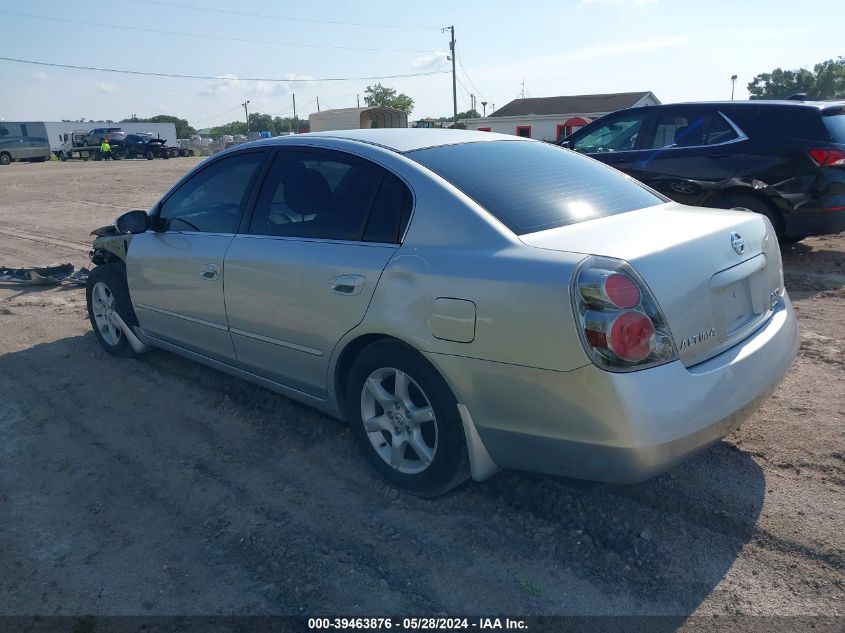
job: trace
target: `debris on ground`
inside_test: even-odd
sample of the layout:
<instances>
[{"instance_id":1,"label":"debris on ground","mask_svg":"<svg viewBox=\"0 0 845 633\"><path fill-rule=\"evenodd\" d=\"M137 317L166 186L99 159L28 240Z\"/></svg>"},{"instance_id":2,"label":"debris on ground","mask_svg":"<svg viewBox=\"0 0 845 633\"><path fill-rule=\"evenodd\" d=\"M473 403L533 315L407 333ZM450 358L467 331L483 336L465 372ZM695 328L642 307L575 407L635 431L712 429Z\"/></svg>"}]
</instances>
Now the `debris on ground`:
<instances>
[{"instance_id":1,"label":"debris on ground","mask_svg":"<svg viewBox=\"0 0 845 633\"><path fill-rule=\"evenodd\" d=\"M84 285L90 272L87 268L82 267L78 272L72 264L68 263L45 267L19 268L7 268L0 265L0 281L18 283L26 285L57 285L65 282Z\"/></svg>"}]
</instances>

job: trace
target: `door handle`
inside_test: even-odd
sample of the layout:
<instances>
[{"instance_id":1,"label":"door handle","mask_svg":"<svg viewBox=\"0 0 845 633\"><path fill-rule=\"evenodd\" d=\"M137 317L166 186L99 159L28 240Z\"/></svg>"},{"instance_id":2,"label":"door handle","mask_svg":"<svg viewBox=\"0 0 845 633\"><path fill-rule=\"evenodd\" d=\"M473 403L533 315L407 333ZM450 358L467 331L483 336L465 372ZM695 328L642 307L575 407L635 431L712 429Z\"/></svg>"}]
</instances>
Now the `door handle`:
<instances>
[{"instance_id":1,"label":"door handle","mask_svg":"<svg viewBox=\"0 0 845 633\"><path fill-rule=\"evenodd\" d=\"M199 268L199 273L202 278L206 280L215 280L219 279L220 273L220 266L216 264L205 264Z\"/></svg>"},{"instance_id":2,"label":"door handle","mask_svg":"<svg viewBox=\"0 0 845 633\"><path fill-rule=\"evenodd\" d=\"M333 278L330 282L330 286L333 292L344 295L357 295L361 293L366 282L366 278L361 275L343 275Z\"/></svg>"}]
</instances>

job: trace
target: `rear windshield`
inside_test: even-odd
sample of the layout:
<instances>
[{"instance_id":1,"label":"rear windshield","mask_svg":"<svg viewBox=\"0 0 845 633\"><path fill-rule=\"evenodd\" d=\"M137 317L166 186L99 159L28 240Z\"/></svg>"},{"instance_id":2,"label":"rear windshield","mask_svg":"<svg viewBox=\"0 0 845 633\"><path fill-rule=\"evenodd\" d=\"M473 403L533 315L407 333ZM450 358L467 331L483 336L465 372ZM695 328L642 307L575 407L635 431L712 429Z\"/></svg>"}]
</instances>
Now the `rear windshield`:
<instances>
[{"instance_id":1,"label":"rear windshield","mask_svg":"<svg viewBox=\"0 0 845 633\"><path fill-rule=\"evenodd\" d=\"M521 235L662 204L665 200L617 171L589 158L547 143L518 141L491 141L451 145L413 151L405 154L450 182L485 208L516 234Z\"/></svg>"},{"instance_id":2,"label":"rear windshield","mask_svg":"<svg viewBox=\"0 0 845 633\"><path fill-rule=\"evenodd\" d=\"M841 143L845 144L845 108L828 113L824 113L822 119L830 134L833 141L837 143Z\"/></svg>"}]
</instances>

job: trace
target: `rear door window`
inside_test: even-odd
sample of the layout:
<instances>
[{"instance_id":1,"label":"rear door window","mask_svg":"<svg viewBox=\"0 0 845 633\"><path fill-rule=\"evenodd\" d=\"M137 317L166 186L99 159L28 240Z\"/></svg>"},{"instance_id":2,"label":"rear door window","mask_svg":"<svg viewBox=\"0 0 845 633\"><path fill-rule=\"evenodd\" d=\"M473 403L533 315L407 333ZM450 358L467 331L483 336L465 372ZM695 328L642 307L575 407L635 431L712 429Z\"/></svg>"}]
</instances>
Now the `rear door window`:
<instances>
[{"instance_id":1,"label":"rear door window","mask_svg":"<svg viewBox=\"0 0 845 633\"><path fill-rule=\"evenodd\" d=\"M666 200L627 176L597 161L547 143L514 140L458 144L412 151L405 154L442 177L472 198L515 233L521 235L663 204Z\"/></svg>"},{"instance_id":2,"label":"rear door window","mask_svg":"<svg viewBox=\"0 0 845 633\"><path fill-rule=\"evenodd\" d=\"M845 108L836 110L830 110L823 112L822 120L831 137L831 141L845 145Z\"/></svg>"},{"instance_id":3,"label":"rear door window","mask_svg":"<svg viewBox=\"0 0 845 633\"><path fill-rule=\"evenodd\" d=\"M710 112L699 109L683 108L665 108L657 110L653 135L641 145L643 149L654 149L695 147L722 143L738 139L739 135L736 131L719 112Z\"/></svg>"},{"instance_id":4,"label":"rear door window","mask_svg":"<svg viewBox=\"0 0 845 633\"><path fill-rule=\"evenodd\" d=\"M384 179L393 177L375 164L337 152L321 152L297 150L278 152L258 198L249 229L250 234L353 241L396 241L403 208L402 197L391 193L392 185L383 186ZM376 211L375 217L371 217L371 209Z\"/></svg>"}]
</instances>

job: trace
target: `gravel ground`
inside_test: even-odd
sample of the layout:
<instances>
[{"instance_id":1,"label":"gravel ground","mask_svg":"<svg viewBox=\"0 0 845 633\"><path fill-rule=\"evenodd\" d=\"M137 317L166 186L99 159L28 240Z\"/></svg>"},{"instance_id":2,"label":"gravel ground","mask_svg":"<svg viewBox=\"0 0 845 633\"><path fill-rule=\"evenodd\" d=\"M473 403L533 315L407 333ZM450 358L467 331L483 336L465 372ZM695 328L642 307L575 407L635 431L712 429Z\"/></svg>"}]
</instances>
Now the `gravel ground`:
<instances>
[{"instance_id":1,"label":"gravel ground","mask_svg":"<svg viewBox=\"0 0 845 633\"><path fill-rule=\"evenodd\" d=\"M86 319L84 291L78 287L30 288L0 283L0 614L373 614L396 613L845 615L845 378L842 328L845 322L845 235L807 239L783 250L787 286L796 306L802 333L801 352L783 384L754 417L722 442L664 476L636 486L605 485L510 472L429 502L406 496L384 485L361 461L345 426L297 403L158 350L135 360L117 360L100 351ZM55 163L0 167L0 265L87 264L88 232L128 208L146 208L198 159Z\"/></svg>"}]
</instances>

